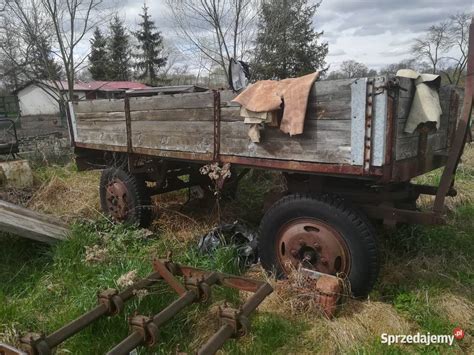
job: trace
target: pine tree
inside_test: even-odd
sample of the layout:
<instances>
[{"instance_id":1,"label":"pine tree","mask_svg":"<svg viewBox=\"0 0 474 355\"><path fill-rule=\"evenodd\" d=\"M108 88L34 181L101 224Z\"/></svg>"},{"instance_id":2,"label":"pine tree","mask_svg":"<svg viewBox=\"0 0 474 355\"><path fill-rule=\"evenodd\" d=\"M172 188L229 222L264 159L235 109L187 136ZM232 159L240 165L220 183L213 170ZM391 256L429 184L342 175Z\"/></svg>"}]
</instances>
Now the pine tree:
<instances>
[{"instance_id":1,"label":"pine tree","mask_svg":"<svg viewBox=\"0 0 474 355\"><path fill-rule=\"evenodd\" d=\"M262 2L261 12L256 43L256 56L252 65L255 79L281 79L299 76L313 72L323 67L325 63L325 58L328 52L328 43L319 44L318 41L324 32L316 32L313 27L313 18L320 3L312 5L308 4L308 0L267 0Z\"/></svg>"},{"instance_id":2,"label":"pine tree","mask_svg":"<svg viewBox=\"0 0 474 355\"><path fill-rule=\"evenodd\" d=\"M129 36L123 23L118 16L115 16L110 25L110 30L111 34L108 42L109 62L107 76L108 80L123 81L128 81L130 78L130 57L131 57L129 41Z\"/></svg>"},{"instance_id":3,"label":"pine tree","mask_svg":"<svg viewBox=\"0 0 474 355\"><path fill-rule=\"evenodd\" d=\"M143 21L139 24L140 29L136 32L134 34L138 42L137 48L140 53L136 55L137 61L135 64L136 69L139 71L138 78L145 81L147 84L152 85L156 84L158 69L166 64L167 58L162 56L163 46L163 39L160 32L156 30L155 24L148 12L148 8L145 3L143 6L143 14L139 14Z\"/></svg>"},{"instance_id":4,"label":"pine tree","mask_svg":"<svg viewBox=\"0 0 474 355\"><path fill-rule=\"evenodd\" d=\"M89 61L90 65L89 70L93 80L97 80L102 81L107 80L108 67L109 63L108 61L107 44L107 40L102 33L98 27L97 27L94 32L92 39L90 40L91 48L91 52L89 56Z\"/></svg>"},{"instance_id":5,"label":"pine tree","mask_svg":"<svg viewBox=\"0 0 474 355\"><path fill-rule=\"evenodd\" d=\"M62 71L62 67L54 60L51 45L48 39L43 34L35 34L34 38L31 38L29 42L33 49L31 52L31 58L29 58L29 68L31 72L31 77L35 80L60 80L63 73Z\"/></svg>"}]
</instances>

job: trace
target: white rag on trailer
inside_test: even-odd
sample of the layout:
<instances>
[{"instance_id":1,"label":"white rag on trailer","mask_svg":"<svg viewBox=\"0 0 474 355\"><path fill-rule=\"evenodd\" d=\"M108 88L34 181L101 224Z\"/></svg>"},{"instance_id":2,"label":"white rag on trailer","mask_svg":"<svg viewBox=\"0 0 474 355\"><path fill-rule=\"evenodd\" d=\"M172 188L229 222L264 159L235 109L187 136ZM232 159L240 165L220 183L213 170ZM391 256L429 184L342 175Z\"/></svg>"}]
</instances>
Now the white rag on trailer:
<instances>
[{"instance_id":1,"label":"white rag on trailer","mask_svg":"<svg viewBox=\"0 0 474 355\"><path fill-rule=\"evenodd\" d=\"M420 74L414 70L404 69L397 72L396 76L412 79L415 81L416 90L411 107L407 122L404 129L404 133L414 133L418 126L423 123L432 122L436 124L436 128L440 129L440 122L442 111L439 94L439 90L441 83L441 79L439 75L429 74Z\"/></svg>"}]
</instances>

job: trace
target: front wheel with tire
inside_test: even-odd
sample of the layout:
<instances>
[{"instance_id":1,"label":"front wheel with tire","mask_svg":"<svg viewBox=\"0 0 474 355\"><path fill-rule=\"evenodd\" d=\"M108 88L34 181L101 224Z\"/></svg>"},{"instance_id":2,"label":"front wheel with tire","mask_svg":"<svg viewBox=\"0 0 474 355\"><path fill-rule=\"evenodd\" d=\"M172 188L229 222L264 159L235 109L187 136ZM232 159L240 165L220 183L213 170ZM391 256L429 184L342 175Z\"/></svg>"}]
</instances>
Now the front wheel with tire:
<instances>
[{"instance_id":1,"label":"front wheel with tire","mask_svg":"<svg viewBox=\"0 0 474 355\"><path fill-rule=\"evenodd\" d=\"M375 237L375 233L371 225L363 216L347 205L343 200L333 196L325 195L321 196L301 195L287 195L270 208L262 220L260 229L259 252L262 264L267 271L275 271L278 277L283 277L299 266L307 268L331 275L346 275L350 282L353 295L357 297L363 297L367 295L375 283L378 273L378 254Z\"/></svg>"},{"instance_id":2,"label":"front wheel with tire","mask_svg":"<svg viewBox=\"0 0 474 355\"><path fill-rule=\"evenodd\" d=\"M102 211L113 219L114 221L122 223L138 224L142 227L146 227L151 223L152 219L151 199L146 190L146 186L144 181L122 169L117 167L111 167L103 170L100 181L100 200Z\"/></svg>"}]
</instances>

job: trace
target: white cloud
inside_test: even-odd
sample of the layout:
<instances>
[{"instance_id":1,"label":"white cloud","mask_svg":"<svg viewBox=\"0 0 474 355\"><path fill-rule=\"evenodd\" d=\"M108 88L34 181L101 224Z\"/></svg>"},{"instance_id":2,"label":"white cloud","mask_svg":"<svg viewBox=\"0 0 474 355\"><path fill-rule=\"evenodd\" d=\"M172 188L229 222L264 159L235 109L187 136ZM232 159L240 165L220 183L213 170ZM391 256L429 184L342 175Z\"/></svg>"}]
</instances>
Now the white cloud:
<instances>
[{"instance_id":1,"label":"white cloud","mask_svg":"<svg viewBox=\"0 0 474 355\"><path fill-rule=\"evenodd\" d=\"M392 63L397 62L409 57L409 52L412 41L432 25L447 19L449 15L474 10L474 2L470 0L380 0L365 1L329 0L323 0L315 18L314 23L318 30L324 30L323 40L329 43L329 56L327 61L334 68L344 60L353 59L364 63L370 67L377 68Z\"/></svg>"}]
</instances>

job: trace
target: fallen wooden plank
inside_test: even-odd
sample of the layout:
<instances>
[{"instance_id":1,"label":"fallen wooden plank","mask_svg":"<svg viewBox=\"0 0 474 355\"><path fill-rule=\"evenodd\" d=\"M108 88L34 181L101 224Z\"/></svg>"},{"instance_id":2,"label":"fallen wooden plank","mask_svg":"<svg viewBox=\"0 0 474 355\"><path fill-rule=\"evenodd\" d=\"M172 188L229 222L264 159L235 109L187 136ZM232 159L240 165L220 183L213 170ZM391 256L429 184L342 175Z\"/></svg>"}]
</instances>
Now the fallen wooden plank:
<instances>
[{"instance_id":1,"label":"fallen wooden plank","mask_svg":"<svg viewBox=\"0 0 474 355\"><path fill-rule=\"evenodd\" d=\"M46 215L38 213L22 207L0 200L0 230L4 232L35 240L46 243L51 244L59 240L65 240L69 231L66 224L56 219Z\"/></svg>"}]
</instances>

